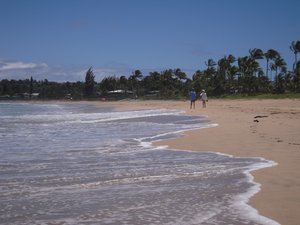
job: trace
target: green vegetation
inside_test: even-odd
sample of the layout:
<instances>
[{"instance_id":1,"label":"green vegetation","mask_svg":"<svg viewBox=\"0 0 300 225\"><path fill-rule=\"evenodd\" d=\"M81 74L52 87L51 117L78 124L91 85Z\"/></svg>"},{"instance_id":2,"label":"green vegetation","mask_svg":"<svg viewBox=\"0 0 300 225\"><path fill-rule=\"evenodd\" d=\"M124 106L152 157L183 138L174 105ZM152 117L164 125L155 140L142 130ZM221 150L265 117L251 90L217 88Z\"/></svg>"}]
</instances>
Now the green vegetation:
<instances>
[{"instance_id":1,"label":"green vegetation","mask_svg":"<svg viewBox=\"0 0 300 225\"><path fill-rule=\"evenodd\" d=\"M230 100L237 99L274 99L300 99L300 93L294 93L290 92L288 93L277 94L272 93L258 94L254 95L236 94L227 94L219 96L211 96L210 99L226 99Z\"/></svg>"},{"instance_id":2,"label":"green vegetation","mask_svg":"<svg viewBox=\"0 0 300 225\"><path fill-rule=\"evenodd\" d=\"M287 98L299 98L300 86L300 61L298 61L297 56L300 51L300 41L292 41L290 48L295 57L292 70L288 70L285 61L276 50L270 49L264 52L260 49L255 48L249 50L249 55L237 58L232 55L225 56L217 61L210 59L205 63L207 67L203 70L197 70L190 79L181 69L169 69L161 72L155 71L144 76L140 70L135 70L131 75L118 77L114 76L105 77L100 83L95 82L95 76L91 67L86 73L85 82L68 82L62 83L50 82L46 79L42 81L33 80L32 78L24 80L9 80L5 79L0 81L0 96L2 99L13 98L27 98L36 97L42 99L90 99L109 98L118 99L127 97L149 99L149 98L164 99L180 99L185 98L191 88L194 88L198 94L204 88L210 97L223 98ZM265 63L266 67L262 68L261 64Z\"/></svg>"},{"instance_id":3,"label":"green vegetation","mask_svg":"<svg viewBox=\"0 0 300 225\"><path fill-rule=\"evenodd\" d=\"M86 73L85 82L85 97L87 98L92 97L94 96L95 86L95 76L93 71L90 67Z\"/></svg>"}]
</instances>

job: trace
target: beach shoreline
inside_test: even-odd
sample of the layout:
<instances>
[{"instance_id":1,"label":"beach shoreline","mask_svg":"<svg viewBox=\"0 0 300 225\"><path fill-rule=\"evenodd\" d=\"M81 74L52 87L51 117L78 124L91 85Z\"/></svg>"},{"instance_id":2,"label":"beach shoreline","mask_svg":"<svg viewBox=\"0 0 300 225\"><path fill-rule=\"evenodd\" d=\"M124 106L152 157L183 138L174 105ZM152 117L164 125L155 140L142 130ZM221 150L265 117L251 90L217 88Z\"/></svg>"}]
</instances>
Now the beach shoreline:
<instances>
[{"instance_id":1,"label":"beach shoreline","mask_svg":"<svg viewBox=\"0 0 300 225\"><path fill-rule=\"evenodd\" d=\"M276 162L278 165L250 172L254 177L254 181L261 185L261 190L250 199L249 204L254 208L262 215L275 221L283 225L294 225L299 224L300 218L298 211L300 207L300 168L299 164L300 152L300 142L299 138L300 124L300 100L286 99L281 100L210 100L206 108L202 108L199 100L196 104L196 110L189 110L189 101L131 101L109 102L100 102L96 105L103 106L113 106L125 109L136 109L157 108L174 109L185 111L187 115L194 115L207 116L211 123L217 123L218 126L207 129L198 129L185 132L183 136L175 139L164 140L154 143L157 145L167 145L173 149L185 150L218 152L234 156L245 157L261 157Z\"/></svg>"},{"instance_id":2,"label":"beach shoreline","mask_svg":"<svg viewBox=\"0 0 300 225\"><path fill-rule=\"evenodd\" d=\"M208 101L207 108L203 108L200 101L196 101L196 109L189 109L190 101L155 100L139 101L141 100L107 101L68 101L50 102L54 104L93 104L99 107L112 107L123 110L158 109L169 109L183 111L186 115L197 116L206 116L210 124L219 124L208 129L198 129L186 131L179 138L163 140L153 143L157 145L169 146L172 149L195 151L213 152L242 157L261 157L267 160L274 161L278 165L253 171L250 173L254 178L254 182L260 184L260 191L250 198L248 204L258 211L260 215L267 217L283 225L295 225L299 224L300 218L299 210L300 206L300 167L299 163L300 155L300 142L299 138L300 124L300 99L264 100L217 100L213 99Z\"/></svg>"}]
</instances>

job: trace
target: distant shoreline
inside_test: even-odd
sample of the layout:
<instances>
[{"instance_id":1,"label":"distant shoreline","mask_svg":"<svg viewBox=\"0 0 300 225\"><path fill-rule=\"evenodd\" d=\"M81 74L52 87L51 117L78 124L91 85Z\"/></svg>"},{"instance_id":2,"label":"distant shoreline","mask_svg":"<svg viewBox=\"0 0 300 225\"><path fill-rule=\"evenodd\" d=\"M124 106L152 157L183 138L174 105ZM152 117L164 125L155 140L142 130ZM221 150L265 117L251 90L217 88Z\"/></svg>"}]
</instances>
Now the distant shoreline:
<instances>
[{"instance_id":1,"label":"distant shoreline","mask_svg":"<svg viewBox=\"0 0 300 225\"><path fill-rule=\"evenodd\" d=\"M13 102L69 102L111 102L111 103L123 101L184 101L189 99L187 97L183 99L182 95L180 98L154 98L156 97L149 98L145 98L143 97L135 99L133 98L119 98L113 99L115 98L105 99L101 98L83 99L63 99L65 98L58 99L44 98L46 99L40 98L31 98L33 99L25 98L13 98L11 97L3 98L2 99L0 95L0 102L10 101ZM276 94L272 94L268 93L270 94L259 94L255 95L239 94L232 94L217 96L209 96L209 99L218 100L267 100L290 99L300 99L300 93L290 93Z\"/></svg>"}]
</instances>

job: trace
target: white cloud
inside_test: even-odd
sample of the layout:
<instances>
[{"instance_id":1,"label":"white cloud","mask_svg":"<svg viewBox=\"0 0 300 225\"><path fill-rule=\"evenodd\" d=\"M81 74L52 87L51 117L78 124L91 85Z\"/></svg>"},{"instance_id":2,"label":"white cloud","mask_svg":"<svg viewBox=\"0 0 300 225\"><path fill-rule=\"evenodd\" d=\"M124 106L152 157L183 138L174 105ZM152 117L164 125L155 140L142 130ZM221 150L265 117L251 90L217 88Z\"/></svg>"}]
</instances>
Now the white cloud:
<instances>
[{"instance_id":1,"label":"white cloud","mask_svg":"<svg viewBox=\"0 0 300 225\"><path fill-rule=\"evenodd\" d=\"M40 68L47 67L47 64L44 63L40 64L31 63L17 62L0 62L0 71L9 70L20 70L29 69Z\"/></svg>"},{"instance_id":2,"label":"white cloud","mask_svg":"<svg viewBox=\"0 0 300 225\"><path fill-rule=\"evenodd\" d=\"M42 80L46 79L50 81L64 82L68 81L73 82L80 81L84 81L86 73L89 68L88 66L51 66L44 63L25 62L17 61L6 61L0 59L0 79L28 79L32 76L36 80ZM95 81L99 82L105 77L110 76L114 76L130 75L132 70L124 67L120 68L120 67L115 68L111 67L92 67L95 77Z\"/></svg>"}]
</instances>

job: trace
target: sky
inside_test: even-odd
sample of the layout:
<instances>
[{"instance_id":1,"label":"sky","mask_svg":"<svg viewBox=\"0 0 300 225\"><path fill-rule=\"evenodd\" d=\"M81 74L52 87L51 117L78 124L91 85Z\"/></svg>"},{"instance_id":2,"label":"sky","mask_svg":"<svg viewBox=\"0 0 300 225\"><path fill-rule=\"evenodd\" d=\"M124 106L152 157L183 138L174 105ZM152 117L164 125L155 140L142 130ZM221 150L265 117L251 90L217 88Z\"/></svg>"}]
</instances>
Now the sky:
<instances>
[{"instance_id":1,"label":"sky","mask_svg":"<svg viewBox=\"0 0 300 225\"><path fill-rule=\"evenodd\" d=\"M217 61L226 55L233 54L236 58L249 55L249 49L260 48L265 52L269 49L276 49L287 62L288 69L292 68L294 56L289 47L292 41L300 40L300 1L296 0L170 0L0 0L0 79L28 79L32 76L36 80L46 79L59 82L72 81L84 81L87 70L92 67L97 83L107 76L128 76L138 69L146 76L151 72L179 68L190 76L196 71L205 69L205 63L209 58Z\"/></svg>"}]
</instances>

